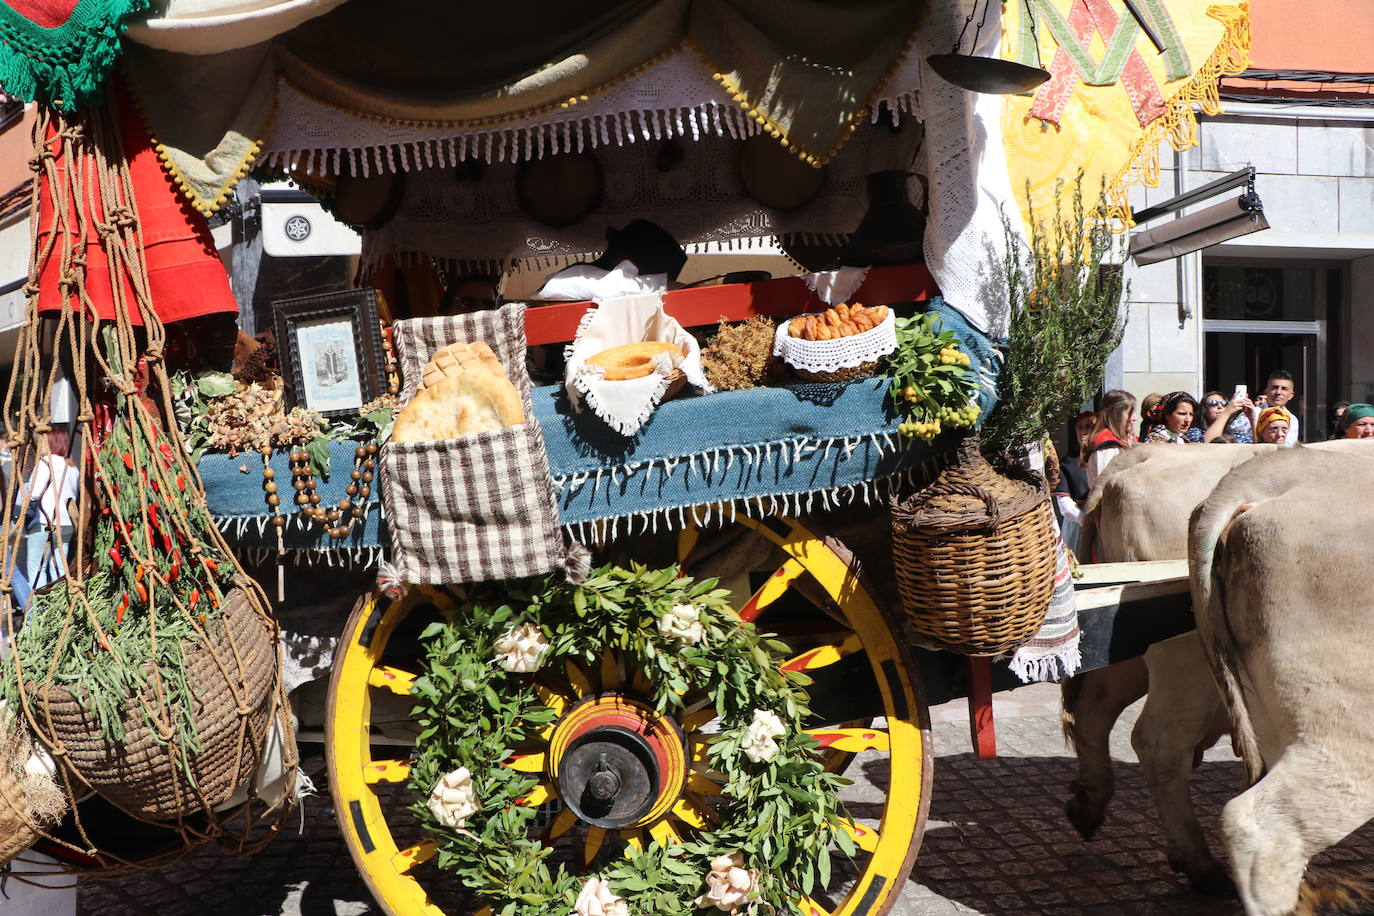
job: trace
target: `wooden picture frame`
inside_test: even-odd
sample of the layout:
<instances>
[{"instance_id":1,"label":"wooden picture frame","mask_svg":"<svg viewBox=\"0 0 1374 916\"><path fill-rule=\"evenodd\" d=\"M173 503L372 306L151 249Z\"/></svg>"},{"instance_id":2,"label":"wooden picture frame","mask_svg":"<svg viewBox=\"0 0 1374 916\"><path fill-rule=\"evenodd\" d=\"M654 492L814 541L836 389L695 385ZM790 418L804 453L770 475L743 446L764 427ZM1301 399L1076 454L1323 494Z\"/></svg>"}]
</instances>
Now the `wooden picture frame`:
<instances>
[{"instance_id":1,"label":"wooden picture frame","mask_svg":"<svg viewBox=\"0 0 1374 916\"><path fill-rule=\"evenodd\" d=\"M288 407L303 406L331 419L358 415L361 407L386 391L377 291L364 288L272 301L277 350L285 387Z\"/></svg>"}]
</instances>

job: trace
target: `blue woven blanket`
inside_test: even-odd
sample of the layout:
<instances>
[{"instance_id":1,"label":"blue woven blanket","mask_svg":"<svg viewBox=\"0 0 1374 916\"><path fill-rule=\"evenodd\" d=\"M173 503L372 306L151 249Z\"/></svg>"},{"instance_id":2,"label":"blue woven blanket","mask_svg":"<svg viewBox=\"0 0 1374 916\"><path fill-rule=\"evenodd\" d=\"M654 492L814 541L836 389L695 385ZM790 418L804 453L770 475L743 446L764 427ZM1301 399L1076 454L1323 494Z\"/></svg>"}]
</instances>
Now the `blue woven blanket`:
<instances>
[{"instance_id":1,"label":"blue woven blanket","mask_svg":"<svg viewBox=\"0 0 1374 916\"><path fill-rule=\"evenodd\" d=\"M262 456L257 453L245 453L236 457L211 453L201 457L198 469L204 483L210 512L232 546L239 550L276 550L277 543L263 489ZM385 523L382 517L378 484L374 479L372 493L363 504L367 514L362 524L355 524L351 536L338 540L330 539L319 526L303 519L294 503L295 491L290 488L289 450L277 450L270 459L282 500L281 509L288 518L283 540L288 550L310 552L346 550L353 553L358 560L371 561L377 547L385 543ZM356 442L330 442L331 473L328 478L319 480L317 489L323 505L334 507L346 496L345 488L351 481L349 473L354 467Z\"/></svg>"},{"instance_id":2,"label":"blue woven blanket","mask_svg":"<svg viewBox=\"0 0 1374 916\"><path fill-rule=\"evenodd\" d=\"M631 440L621 436L590 412L574 414L560 385L535 390L534 401L559 493L558 505L563 524L584 535L589 524L615 520L605 533L653 528L662 520L678 525L690 509L744 501L765 512L798 513L856 497L870 499L880 495L878 483L949 448L946 438L919 444L900 439L896 432L898 418L888 407L886 379L871 378L843 384L799 384L782 388L760 388L678 399L663 404ZM938 297L929 304L970 353L985 382L979 400L984 416L994 404L998 357L988 340Z\"/></svg>"},{"instance_id":3,"label":"blue woven blanket","mask_svg":"<svg viewBox=\"0 0 1374 916\"><path fill-rule=\"evenodd\" d=\"M690 509L744 503L764 512L796 513L854 498L871 499L881 495L881 483L949 448L950 440L910 443L896 435L897 417L888 408L884 378L870 378L842 384L806 384L686 397L663 404L632 440L619 435L592 413L574 414L560 385L540 388L533 392L535 413L543 428L562 523L584 537L591 525L603 525L603 535L681 523ZM262 491L261 456L205 455L200 464L211 511L232 543L241 548L275 549L276 542ZM386 543L375 481L366 521L343 541L333 541L293 512L284 538L291 550L367 550ZM998 357L987 339L938 297L929 304L948 330L954 331L986 381L978 401L985 416L994 404ZM318 488L324 504L333 506L344 497L355 443L331 444L332 476ZM289 481L288 453L280 450L271 458L277 481Z\"/></svg>"}]
</instances>

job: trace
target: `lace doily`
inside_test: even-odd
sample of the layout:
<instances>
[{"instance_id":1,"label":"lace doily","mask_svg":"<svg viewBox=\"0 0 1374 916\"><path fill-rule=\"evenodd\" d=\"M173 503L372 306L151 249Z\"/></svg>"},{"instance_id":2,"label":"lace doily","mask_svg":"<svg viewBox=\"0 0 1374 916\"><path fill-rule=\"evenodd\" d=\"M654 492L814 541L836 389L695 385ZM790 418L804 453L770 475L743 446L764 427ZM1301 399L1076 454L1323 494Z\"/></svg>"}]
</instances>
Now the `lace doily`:
<instances>
[{"instance_id":1,"label":"lace doily","mask_svg":"<svg viewBox=\"0 0 1374 916\"><path fill-rule=\"evenodd\" d=\"M894 312L889 308L883 322L870 330L838 339L815 341L792 337L788 333L789 321L784 321L777 327L773 352L795 369L815 373L829 373L874 362L897 348Z\"/></svg>"}]
</instances>

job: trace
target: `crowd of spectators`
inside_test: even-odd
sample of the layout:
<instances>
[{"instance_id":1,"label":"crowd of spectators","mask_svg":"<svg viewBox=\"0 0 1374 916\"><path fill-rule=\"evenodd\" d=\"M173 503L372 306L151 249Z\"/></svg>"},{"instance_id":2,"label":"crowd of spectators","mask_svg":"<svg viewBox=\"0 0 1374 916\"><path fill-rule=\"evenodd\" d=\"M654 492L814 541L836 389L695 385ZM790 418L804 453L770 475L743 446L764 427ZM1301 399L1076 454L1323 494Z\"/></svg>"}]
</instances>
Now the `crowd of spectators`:
<instances>
[{"instance_id":1,"label":"crowd of spectators","mask_svg":"<svg viewBox=\"0 0 1374 916\"><path fill-rule=\"evenodd\" d=\"M1138 406L1135 397L1122 389L1105 391L1096 410L1083 410L1074 420L1074 440L1067 456L1061 461L1054 499L1065 542L1074 549L1082 519L1083 505L1092 486L1111 460L1123 451L1142 443L1186 444L1195 443L1262 443L1293 445L1302 441L1299 420L1289 407L1297 393L1291 373L1278 369L1267 378L1262 394L1252 400L1245 385L1237 385L1229 398L1217 391L1208 391L1200 401L1184 391L1147 395ZM1374 438L1374 404L1340 402L1335 406L1327 438Z\"/></svg>"}]
</instances>

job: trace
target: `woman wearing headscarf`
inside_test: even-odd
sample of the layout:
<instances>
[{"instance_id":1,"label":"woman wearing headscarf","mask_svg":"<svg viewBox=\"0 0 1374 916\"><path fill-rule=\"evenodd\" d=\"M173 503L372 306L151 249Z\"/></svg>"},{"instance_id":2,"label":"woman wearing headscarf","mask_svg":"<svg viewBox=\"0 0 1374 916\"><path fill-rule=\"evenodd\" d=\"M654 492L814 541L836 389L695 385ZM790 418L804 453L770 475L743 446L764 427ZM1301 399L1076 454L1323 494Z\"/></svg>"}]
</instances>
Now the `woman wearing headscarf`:
<instances>
[{"instance_id":1,"label":"woman wearing headscarf","mask_svg":"<svg viewBox=\"0 0 1374 916\"><path fill-rule=\"evenodd\" d=\"M1292 415L1283 407L1275 406L1263 409L1259 414L1255 427L1256 440L1260 443L1284 445L1293 421Z\"/></svg>"},{"instance_id":2,"label":"woman wearing headscarf","mask_svg":"<svg viewBox=\"0 0 1374 916\"><path fill-rule=\"evenodd\" d=\"M1147 418L1150 422L1150 428L1146 438L1146 442L1192 443L1204 441L1204 432L1192 423L1199 412L1197 401L1187 392L1175 391L1164 396L1151 410Z\"/></svg>"},{"instance_id":3,"label":"woman wearing headscarf","mask_svg":"<svg viewBox=\"0 0 1374 916\"><path fill-rule=\"evenodd\" d=\"M1351 439L1374 439L1374 405L1367 403L1362 402L1347 405L1337 424L1336 430L1338 438Z\"/></svg>"}]
</instances>

